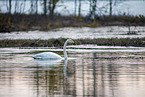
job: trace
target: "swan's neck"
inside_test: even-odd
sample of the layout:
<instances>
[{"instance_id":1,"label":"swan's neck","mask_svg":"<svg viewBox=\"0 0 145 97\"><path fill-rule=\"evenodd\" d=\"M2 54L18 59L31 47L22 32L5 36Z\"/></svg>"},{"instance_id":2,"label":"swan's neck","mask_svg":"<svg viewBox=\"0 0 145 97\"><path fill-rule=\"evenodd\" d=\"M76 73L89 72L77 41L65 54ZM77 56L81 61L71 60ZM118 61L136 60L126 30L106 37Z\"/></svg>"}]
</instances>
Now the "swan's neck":
<instances>
[{"instance_id":1,"label":"swan's neck","mask_svg":"<svg viewBox=\"0 0 145 97\"><path fill-rule=\"evenodd\" d=\"M65 59L67 59L67 55L66 50L67 41L66 41L63 47L63 50Z\"/></svg>"}]
</instances>

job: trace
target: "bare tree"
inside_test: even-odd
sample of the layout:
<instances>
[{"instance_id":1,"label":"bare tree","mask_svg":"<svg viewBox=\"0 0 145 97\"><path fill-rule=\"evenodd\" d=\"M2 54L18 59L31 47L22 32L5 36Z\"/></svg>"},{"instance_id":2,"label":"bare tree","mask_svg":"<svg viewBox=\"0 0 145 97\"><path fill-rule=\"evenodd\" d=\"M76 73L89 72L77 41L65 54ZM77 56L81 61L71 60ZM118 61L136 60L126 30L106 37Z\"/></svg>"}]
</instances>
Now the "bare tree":
<instances>
[{"instance_id":1,"label":"bare tree","mask_svg":"<svg viewBox=\"0 0 145 97\"><path fill-rule=\"evenodd\" d=\"M22 1L20 1L20 6L19 13L22 13L24 11L22 10L24 2Z\"/></svg>"},{"instance_id":2,"label":"bare tree","mask_svg":"<svg viewBox=\"0 0 145 97\"><path fill-rule=\"evenodd\" d=\"M48 5L49 13L50 15L54 15L54 11L56 7L56 3L57 4L59 0L49 0L49 7Z\"/></svg>"},{"instance_id":3,"label":"bare tree","mask_svg":"<svg viewBox=\"0 0 145 97\"><path fill-rule=\"evenodd\" d=\"M109 0L109 4L110 8L109 7L109 12L110 18L112 16L113 8L114 7L118 5L123 1L125 0Z\"/></svg>"},{"instance_id":4,"label":"bare tree","mask_svg":"<svg viewBox=\"0 0 145 97\"><path fill-rule=\"evenodd\" d=\"M11 0L9 0L9 14L11 14Z\"/></svg>"},{"instance_id":5,"label":"bare tree","mask_svg":"<svg viewBox=\"0 0 145 97\"><path fill-rule=\"evenodd\" d=\"M36 8L35 13L36 15L38 12L38 0L36 0L35 3L35 10Z\"/></svg>"},{"instance_id":6,"label":"bare tree","mask_svg":"<svg viewBox=\"0 0 145 97\"><path fill-rule=\"evenodd\" d=\"M18 1L16 0L15 3L15 12L13 13L17 13L18 7Z\"/></svg>"},{"instance_id":7,"label":"bare tree","mask_svg":"<svg viewBox=\"0 0 145 97\"><path fill-rule=\"evenodd\" d=\"M75 5L74 9L75 7L74 12L75 16L76 16L77 4L77 0L75 0Z\"/></svg>"},{"instance_id":8,"label":"bare tree","mask_svg":"<svg viewBox=\"0 0 145 97\"><path fill-rule=\"evenodd\" d=\"M47 11L47 5L46 7L47 1L48 0L44 0L44 4L43 2L44 6L44 15L46 15Z\"/></svg>"},{"instance_id":9,"label":"bare tree","mask_svg":"<svg viewBox=\"0 0 145 97\"><path fill-rule=\"evenodd\" d=\"M15 7L14 5L15 9L14 12L15 14L18 13L20 14L24 12L25 8L25 1L27 0L18 1L20 0L15 0ZM31 0L31 2L32 2L32 1ZM30 8L30 10L31 10L31 9Z\"/></svg>"},{"instance_id":10,"label":"bare tree","mask_svg":"<svg viewBox=\"0 0 145 97\"><path fill-rule=\"evenodd\" d=\"M90 18L94 20L95 18L96 12L96 8L97 0L90 0Z\"/></svg>"},{"instance_id":11,"label":"bare tree","mask_svg":"<svg viewBox=\"0 0 145 97\"><path fill-rule=\"evenodd\" d=\"M25 8L26 0L24 0L24 3L22 12L24 12Z\"/></svg>"},{"instance_id":12,"label":"bare tree","mask_svg":"<svg viewBox=\"0 0 145 97\"><path fill-rule=\"evenodd\" d=\"M81 0L79 0L79 5L78 14L79 18L81 14Z\"/></svg>"},{"instance_id":13,"label":"bare tree","mask_svg":"<svg viewBox=\"0 0 145 97\"><path fill-rule=\"evenodd\" d=\"M110 18L112 15L112 0L110 0Z\"/></svg>"},{"instance_id":14,"label":"bare tree","mask_svg":"<svg viewBox=\"0 0 145 97\"><path fill-rule=\"evenodd\" d=\"M34 7L33 0L31 0L31 7L30 12L31 14L34 13Z\"/></svg>"}]
</instances>

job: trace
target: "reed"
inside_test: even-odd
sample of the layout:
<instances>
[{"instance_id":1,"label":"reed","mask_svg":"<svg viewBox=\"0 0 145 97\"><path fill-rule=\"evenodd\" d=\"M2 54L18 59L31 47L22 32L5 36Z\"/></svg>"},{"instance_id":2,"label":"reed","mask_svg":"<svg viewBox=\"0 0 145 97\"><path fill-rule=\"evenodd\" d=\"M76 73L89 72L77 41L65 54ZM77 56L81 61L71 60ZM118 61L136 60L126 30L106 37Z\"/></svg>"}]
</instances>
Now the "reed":
<instances>
[{"instance_id":1,"label":"reed","mask_svg":"<svg viewBox=\"0 0 145 97\"><path fill-rule=\"evenodd\" d=\"M60 39L55 39L41 40L37 39L33 40L29 39L24 39L10 40L8 39L0 40L0 47L59 47L63 46L64 43L66 39L64 38L58 38ZM113 38L107 39L103 38L100 38L96 39L77 39L73 40L75 41L77 45L86 44L94 44L101 45L116 46L130 46L145 47L145 38L130 38L132 39L128 38Z\"/></svg>"}]
</instances>

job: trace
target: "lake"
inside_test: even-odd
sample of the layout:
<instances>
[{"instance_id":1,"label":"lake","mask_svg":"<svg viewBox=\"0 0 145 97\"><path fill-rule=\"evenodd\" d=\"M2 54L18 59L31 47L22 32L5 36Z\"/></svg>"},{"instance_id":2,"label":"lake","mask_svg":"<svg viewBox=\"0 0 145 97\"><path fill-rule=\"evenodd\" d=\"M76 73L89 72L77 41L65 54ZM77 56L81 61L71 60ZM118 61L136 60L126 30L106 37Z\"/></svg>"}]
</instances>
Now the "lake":
<instances>
[{"instance_id":1,"label":"lake","mask_svg":"<svg viewBox=\"0 0 145 97\"><path fill-rule=\"evenodd\" d=\"M145 93L144 91L145 89L145 47L132 47L110 46L105 46L91 45L87 45L79 45L67 46L68 56L69 56L68 60L33 60L32 56L40 52L50 52L48 51L54 52L64 57L63 53L61 48L53 48L48 47L42 48L37 47L33 48L32 47L20 48L0 48L0 97L80 97L84 96L99 97L144 97Z\"/></svg>"}]
</instances>

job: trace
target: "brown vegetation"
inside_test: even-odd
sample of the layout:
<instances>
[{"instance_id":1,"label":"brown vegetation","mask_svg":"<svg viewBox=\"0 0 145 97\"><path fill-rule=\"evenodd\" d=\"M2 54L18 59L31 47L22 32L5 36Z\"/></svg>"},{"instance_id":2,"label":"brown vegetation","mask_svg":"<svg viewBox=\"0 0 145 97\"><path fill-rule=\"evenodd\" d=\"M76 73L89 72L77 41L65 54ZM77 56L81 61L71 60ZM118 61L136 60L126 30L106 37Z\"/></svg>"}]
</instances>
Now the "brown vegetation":
<instances>
[{"instance_id":1,"label":"brown vegetation","mask_svg":"<svg viewBox=\"0 0 145 97\"><path fill-rule=\"evenodd\" d=\"M132 25L137 26L145 26L145 17L141 15L139 16L125 16L127 15L119 16L96 16L94 20L92 20L88 17L87 16L85 17L67 16L53 15L53 18L52 16L44 15L36 15L16 14L11 15L7 14L0 14L0 32L5 32L18 31L35 30L48 30L56 28L65 27L96 27L101 26L124 25L128 26Z\"/></svg>"},{"instance_id":2,"label":"brown vegetation","mask_svg":"<svg viewBox=\"0 0 145 97\"><path fill-rule=\"evenodd\" d=\"M0 40L0 47L60 47L64 45L64 42L67 40L64 38L60 38L58 39L41 40L38 39L34 40L27 40L23 39L22 41L22 39L14 40L10 40L4 39L6 40ZM105 45L120 46L143 46L144 48L145 44L145 38L131 38L133 39L127 38L119 38L121 39L116 38L108 39L103 38L99 38L97 39L77 39L73 41L75 41L77 45L84 44L90 44Z\"/></svg>"}]
</instances>

